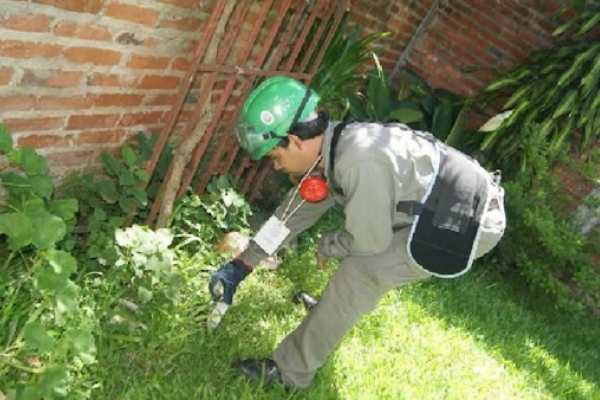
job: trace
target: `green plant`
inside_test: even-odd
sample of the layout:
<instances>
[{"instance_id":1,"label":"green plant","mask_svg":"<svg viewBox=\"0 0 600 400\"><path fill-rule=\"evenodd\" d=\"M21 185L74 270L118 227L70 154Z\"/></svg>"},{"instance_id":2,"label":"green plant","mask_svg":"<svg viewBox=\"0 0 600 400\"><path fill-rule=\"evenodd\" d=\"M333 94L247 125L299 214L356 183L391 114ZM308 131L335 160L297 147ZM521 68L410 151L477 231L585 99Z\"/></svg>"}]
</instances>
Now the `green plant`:
<instances>
[{"instance_id":1,"label":"green plant","mask_svg":"<svg viewBox=\"0 0 600 400\"><path fill-rule=\"evenodd\" d=\"M334 35L321 63L318 67L310 86L317 91L321 97L320 105L329 111L332 120L343 120L347 113L350 106L348 99L358 88L364 79L364 68L383 47L374 44L390 34L388 33L373 33L363 37L361 28L355 26L348 31L347 26L351 13L346 13Z\"/></svg>"},{"instance_id":2,"label":"green plant","mask_svg":"<svg viewBox=\"0 0 600 400\"><path fill-rule=\"evenodd\" d=\"M176 260L176 254L170 247L173 240L173 235L169 229L161 229L154 231L147 227L135 225L124 229L117 229L115 233L116 246L119 258L115 264L115 268L120 270L119 279L125 288L137 291L137 299L145 303L152 299L155 291L160 291L170 300L175 303L179 301L179 283L180 279L174 268L174 264Z\"/></svg>"},{"instance_id":3,"label":"green plant","mask_svg":"<svg viewBox=\"0 0 600 400\"><path fill-rule=\"evenodd\" d=\"M581 37L597 26L600 21L600 4L595 0L572 0L569 4L562 8L561 12L565 14L570 11L573 13L572 17L565 23L556 29L553 34L557 36L574 31L575 37Z\"/></svg>"},{"instance_id":4,"label":"green plant","mask_svg":"<svg viewBox=\"0 0 600 400\"><path fill-rule=\"evenodd\" d=\"M58 245L65 236L78 210L78 202L73 199L53 199L54 183L48 174L47 161L30 148L13 148L11 135L4 126L0 125L0 154L8 158L10 170L0 174L2 186L6 191L5 200L0 210L0 253L8 253L0 268L0 302L2 309L0 316L0 324L3 328L0 332L0 376L11 371L16 378L15 384L9 392L9 397L17 399L52 399L66 396L72 386L70 381L88 365L94 363L96 350L92 333L94 324L87 313L81 308L80 288L72 278L77 274L77 260L68 252L60 249Z\"/></svg>"},{"instance_id":5,"label":"green plant","mask_svg":"<svg viewBox=\"0 0 600 400\"><path fill-rule=\"evenodd\" d=\"M559 45L554 48L535 53L528 63L518 67L502 78L490 84L486 89L489 101L508 94L508 100L504 103L503 110L513 111L499 127L487 135L481 146L491 163L513 174L526 169L531 160L525 147L529 136L534 132L545 139L541 143L548 148L548 155L554 162L561 152L568 150L573 142L578 141L578 150L581 155L595 146L600 129L600 42L581 39L574 42ZM597 4L585 12L576 15L574 22L586 17L586 21L578 33L585 33L600 22L600 14ZM590 3L577 1L573 3L579 5ZM557 33L565 32L568 28L558 29ZM535 123L536 130L531 129Z\"/></svg>"},{"instance_id":6,"label":"green plant","mask_svg":"<svg viewBox=\"0 0 600 400\"><path fill-rule=\"evenodd\" d=\"M496 253L498 267L516 271L521 275L535 288L551 294L556 300L558 305L572 309L582 309L587 296L596 302L600 301L600 281L592 255L593 237L586 237L573 227L574 200L566 194L558 178L551 169L550 164L544 152L529 153L530 161L529 167L536 172L527 171L505 184L509 227ZM535 137L542 142L545 138L531 135L530 140ZM534 148L540 147L533 142L528 143Z\"/></svg>"},{"instance_id":7,"label":"green plant","mask_svg":"<svg viewBox=\"0 0 600 400\"><path fill-rule=\"evenodd\" d=\"M430 132L440 139L452 146L464 149L467 138L464 127L466 117L470 107L470 100L461 100L451 93L443 90L433 90L426 82L413 72L409 70L402 71L397 82L397 89L393 88L385 72L375 56L376 68L368 75L366 90L357 92L349 97L350 106L350 113L355 120L363 122L398 122L406 124L416 129Z\"/></svg>"},{"instance_id":8,"label":"green plant","mask_svg":"<svg viewBox=\"0 0 600 400\"><path fill-rule=\"evenodd\" d=\"M166 146L160 157L152 177L148 177L146 171L143 167L143 163L150 159L153 148L158 138L156 133L149 139L143 134L139 132L138 137L137 148L126 145L121 148L121 160L105 152L101 156L102 165L106 176L99 178L89 175L85 175L76 179L75 187L80 190L77 194L83 206L80 215L80 220L87 228L87 236L84 242L87 247L86 252L90 258L101 260L102 264L113 263L117 258L114 243L114 233L116 229L121 227L129 220L143 220L148 210L148 205L155 198L160 184L166 173L171 157L171 148Z\"/></svg>"},{"instance_id":9,"label":"green plant","mask_svg":"<svg viewBox=\"0 0 600 400\"><path fill-rule=\"evenodd\" d=\"M214 250L214 244L227 232L236 231L248 234L249 230L248 219L252 212L249 205L243 197L236 192L227 176L221 176L212 180L207 187L207 193L201 197L196 194L189 194L181 198L176 205L170 224L175 235L175 242L178 249L184 249L198 257L205 258L218 257Z\"/></svg>"}]
</instances>

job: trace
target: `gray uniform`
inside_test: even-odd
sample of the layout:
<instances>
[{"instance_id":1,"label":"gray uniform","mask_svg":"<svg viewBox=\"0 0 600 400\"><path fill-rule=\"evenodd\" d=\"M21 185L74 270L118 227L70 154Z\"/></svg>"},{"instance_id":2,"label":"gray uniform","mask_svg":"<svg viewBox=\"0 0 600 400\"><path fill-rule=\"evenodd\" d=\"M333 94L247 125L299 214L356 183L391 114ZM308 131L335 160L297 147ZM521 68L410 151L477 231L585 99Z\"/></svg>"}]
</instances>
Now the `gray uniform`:
<instances>
[{"instance_id":1,"label":"gray uniform","mask_svg":"<svg viewBox=\"0 0 600 400\"><path fill-rule=\"evenodd\" d=\"M274 357L285 383L298 387L306 387L311 383L317 370L361 316L372 311L385 293L393 288L430 276L411 261L407 251L407 242L413 217L396 211L396 205L401 201L421 201L434 174L434 167L438 162L434 145L428 140L415 134L404 125L384 126L379 124L355 123L346 127L336 148L334 177L344 195L332 193L325 201L317 203L304 203L289 219L286 224L291 231L288 240L311 226L337 201L344 206L345 226L343 230L326 234L321 238L318 249L323 256L343 259L340 265L328 283L317 306L309 312L299 327L286 337L277 348ZM503 189L495 184L490 175L488 195L491 200L482 218L482 224L475 259L491 250L502 237L506 224L503 202ZM268 256L253 241L240 258L254 266ZM324 135L322 153L326 177L332 176L328 169L331 138L335 124L331 123ZM280 219L291 200L290 210L294 210L301 201L292 190L275 213Z\"/></svg>"}]
</instances>

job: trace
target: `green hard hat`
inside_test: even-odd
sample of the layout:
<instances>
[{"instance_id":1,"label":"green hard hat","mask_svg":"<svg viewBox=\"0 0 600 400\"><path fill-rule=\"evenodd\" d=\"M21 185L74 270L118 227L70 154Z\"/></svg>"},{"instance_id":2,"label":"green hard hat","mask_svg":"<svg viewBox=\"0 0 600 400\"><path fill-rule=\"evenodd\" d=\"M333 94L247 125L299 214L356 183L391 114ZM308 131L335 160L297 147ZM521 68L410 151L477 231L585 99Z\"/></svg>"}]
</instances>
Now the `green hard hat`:
<instances>
[{"instance_id":1,"label":"green hard hat","mask_svg":"<svg viewBox=\"0 0 600 400\"><path fill-rule=\"evenodd\" d=\"M278 76L267 79L254 89L244 104L241 114L241 122L237 124L235 131L240 145L249 152L252 159L257 160L264 156L278 144L281 139L287 135L296 115L302 104L304 97L309 95L297 122L303 122L315 109L320 99L319 95L311 89L307 95L307 88L303 83L291 78Z\"/></svg>"}]
</instances>

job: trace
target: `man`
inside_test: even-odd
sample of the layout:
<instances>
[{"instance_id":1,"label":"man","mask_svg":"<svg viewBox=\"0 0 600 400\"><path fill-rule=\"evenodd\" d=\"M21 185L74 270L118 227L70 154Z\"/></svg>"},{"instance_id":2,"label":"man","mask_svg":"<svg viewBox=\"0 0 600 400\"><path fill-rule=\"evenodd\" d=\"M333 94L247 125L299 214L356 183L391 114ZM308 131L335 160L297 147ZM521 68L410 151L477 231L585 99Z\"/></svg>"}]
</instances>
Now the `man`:
<instances>
[{"instance_id":1,"label":"man","mask_svg":"<svg viewBox=\"0 0 600 400\"><path fill-rule=\"evenodd\" d=\"M341 263L327 285L318 304L310 310L301 324L280 343L272 358L238 360L235 365L243 375L253 380L263 380L267 383L280 382L289 387L305 388L311 383L318 369L360 317L372 311L385 293L392 289L431 276L456 277L470 269L473 260L490 251L500 240L506 224L503 203L503 192L497 176L488 173L473 160L422 132L417 132L402 124L387 125L368 123L341 124L329 121L325 112L317 112L319 95L291 78L275 77L266 80L251 93L242 110L243 123L238 126L237 135L240 144L256 160L266 156L271 159L275 168L303 178L299 186L291 191L272 217L255 236L248 247L238 258L227 263L213 275L209 287L213 296L231 304L237 287L256 265L301 232L310 227L337 201L344 206L345 229L323 235L318 246L317 263L322 264L324 258L339 258Z\"/></svg>"}]
</instances>

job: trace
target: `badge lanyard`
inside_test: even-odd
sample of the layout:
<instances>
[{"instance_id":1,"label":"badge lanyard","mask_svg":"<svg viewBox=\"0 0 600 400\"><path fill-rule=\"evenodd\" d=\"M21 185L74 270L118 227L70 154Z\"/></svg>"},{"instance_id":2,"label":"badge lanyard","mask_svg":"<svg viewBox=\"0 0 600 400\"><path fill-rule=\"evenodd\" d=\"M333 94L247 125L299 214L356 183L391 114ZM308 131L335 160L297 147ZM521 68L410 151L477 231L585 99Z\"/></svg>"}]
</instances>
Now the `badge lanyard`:
<instances>
[{"instance_id":1,"label":"badge lanyard","mask_svg":"<svg viewBox=\"0 0 600 400\"><path fill-rule=\"evenodd\" d=\"M300 202L291 212L290 210L291 206L297 195L302 183L311 173L321 160L321 154L319 157L305 174L300 182L297 186L293 194L282 215L281 220L273 215L269 219L261 228L254 237L253 240L258 246L270 256L278 249L291 232L289 228L286 225L289 220L305 202L304 198Z\"/></svg>"}]
</instances>

